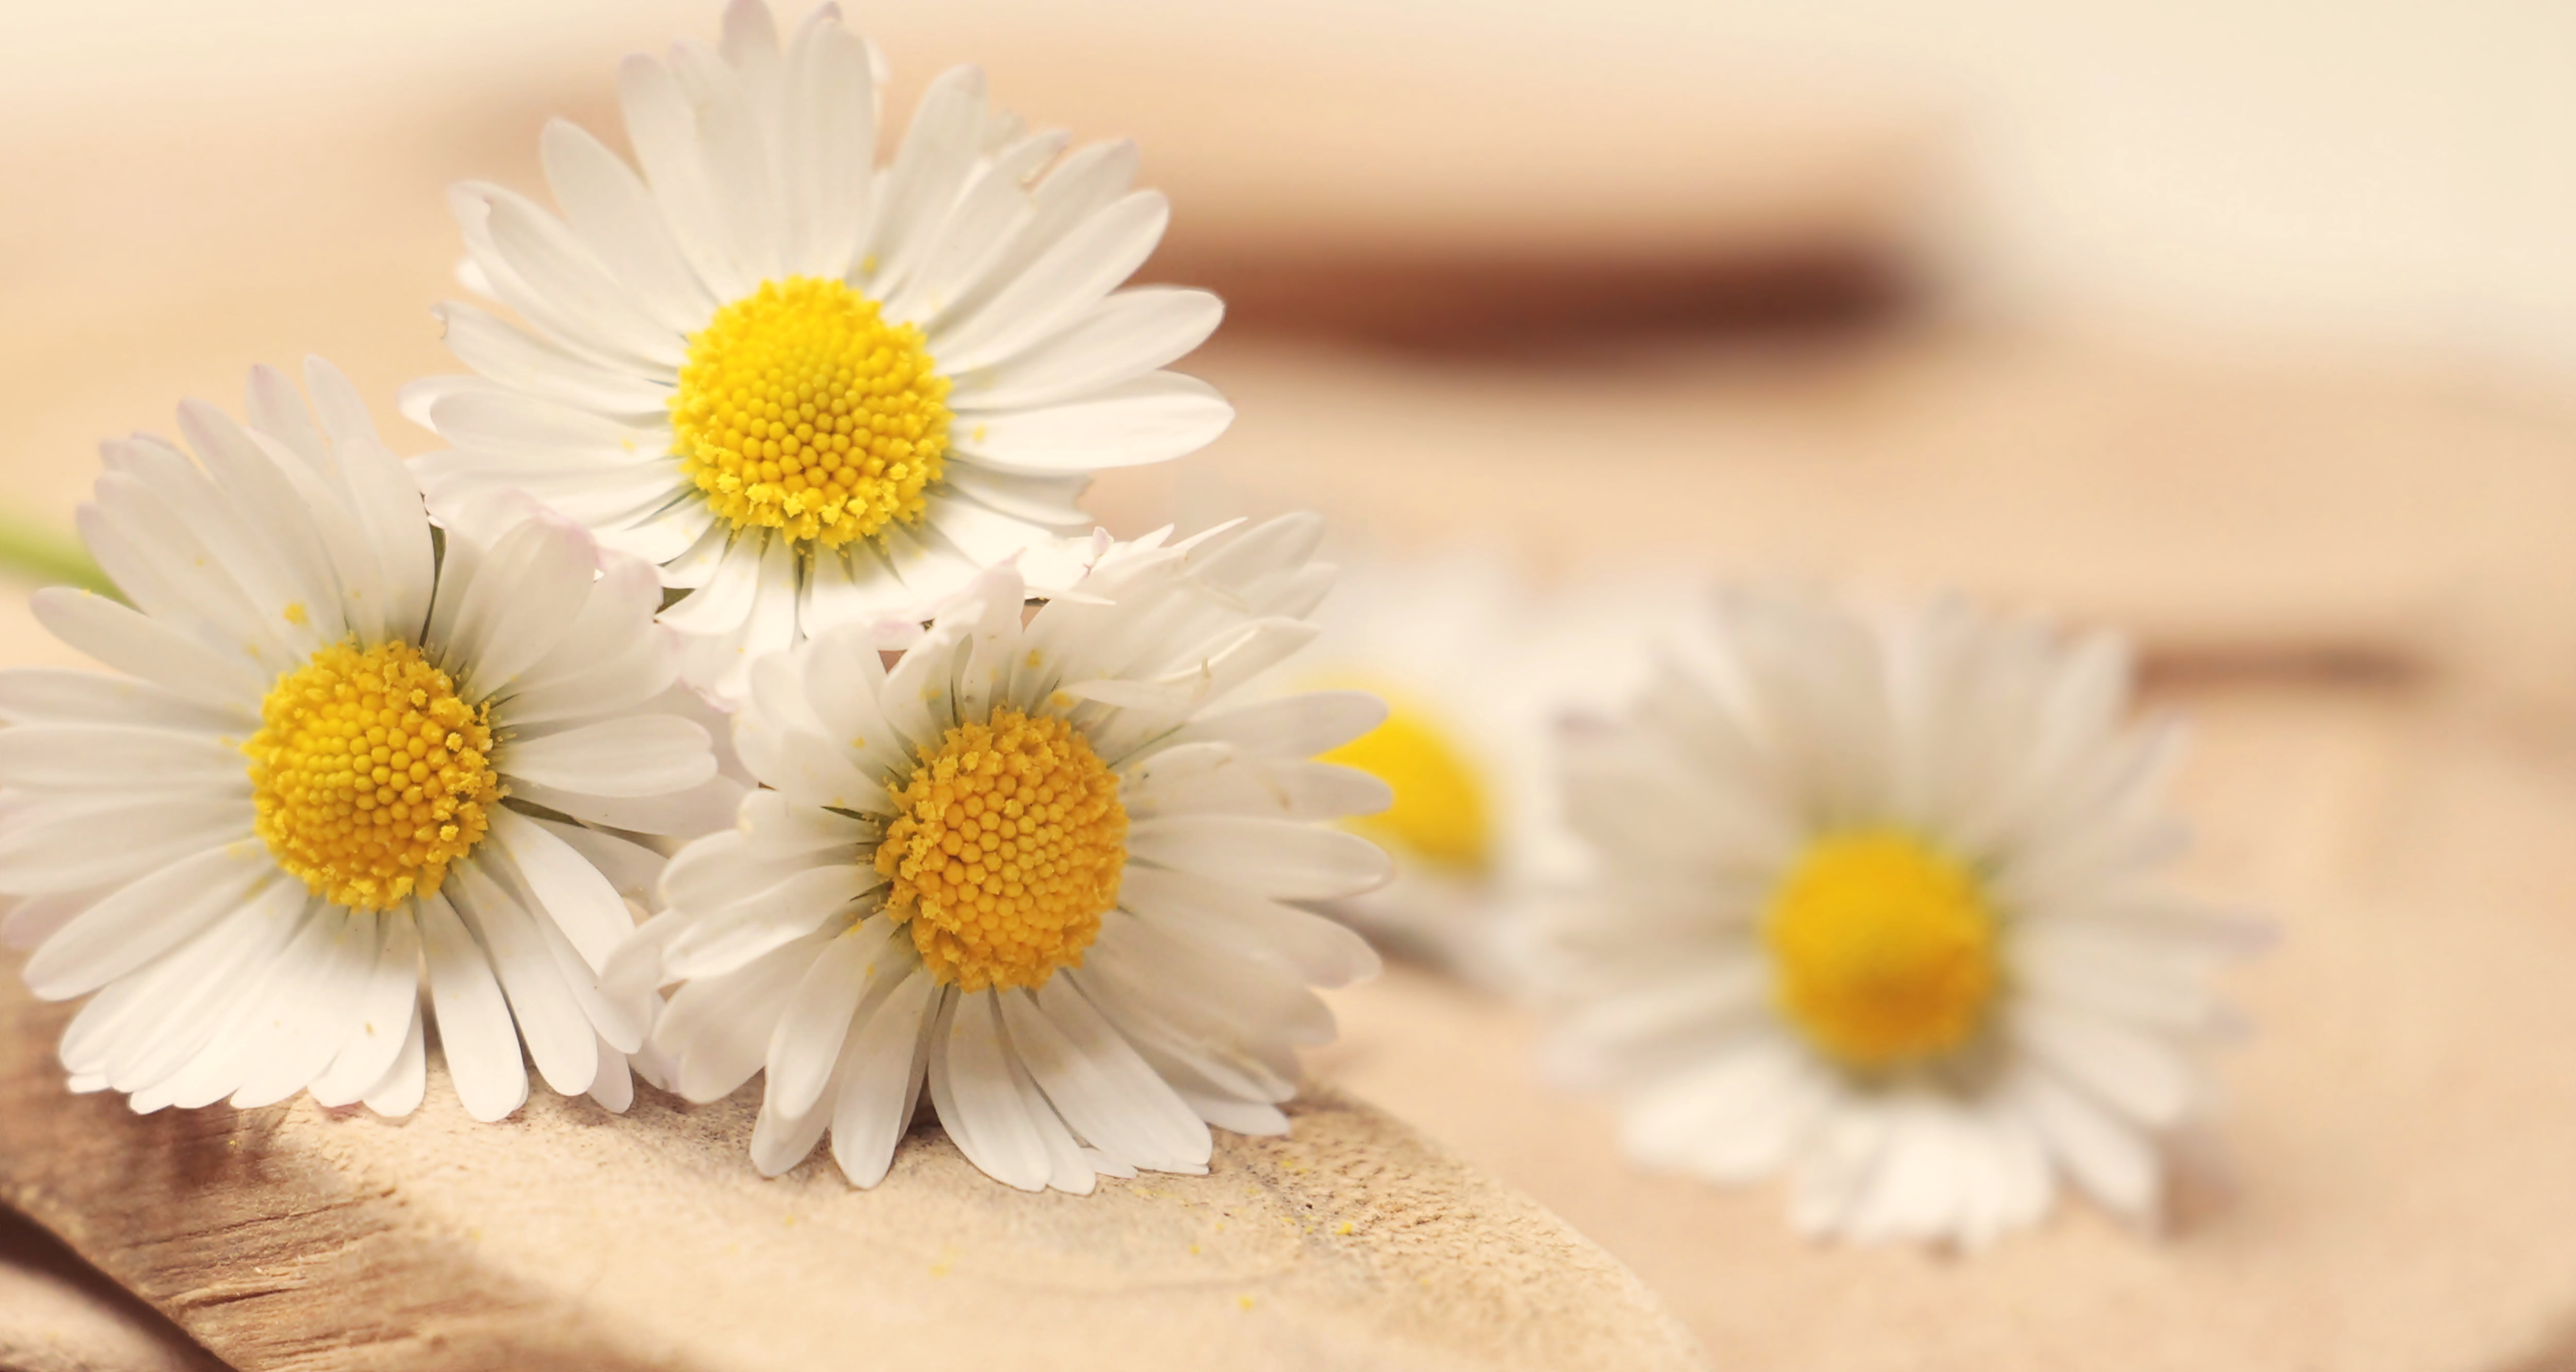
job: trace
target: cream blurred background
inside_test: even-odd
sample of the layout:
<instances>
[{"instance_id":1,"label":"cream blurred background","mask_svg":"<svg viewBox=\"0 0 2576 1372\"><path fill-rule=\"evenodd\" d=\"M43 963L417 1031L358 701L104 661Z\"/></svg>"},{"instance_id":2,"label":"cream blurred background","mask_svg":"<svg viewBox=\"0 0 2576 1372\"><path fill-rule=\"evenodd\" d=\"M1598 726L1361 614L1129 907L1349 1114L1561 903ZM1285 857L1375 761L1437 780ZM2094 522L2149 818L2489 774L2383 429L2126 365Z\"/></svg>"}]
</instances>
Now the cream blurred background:
<instances>
[{"instance_id":1,"label":"cream blurred background","mask_svg":"<svg viewBox=\"0 0 2576 1372\"><path fill-rule=\"evenodd\" d=\"M936 6L868 8L852 17L917 67L971 50L1002 71L1025 60L1055 62L1054 87L1140 76L1147 90L1090 91L1085 113L1125 115L1139 126L1231 117L1225 110L1156 108L1169 92L1207 86L1192 70L1261 71L1279 84L1251 92L1268 113L1340 128L1271 132L1274 149L1340 142L1358 179L1421 158L1424 140L1509 165L1471 107L1425 108L1427 93L1482 94L1508 103L1507 124L1555 123L1617 179L1687 195L1715 161L1776 158L1757 119L1714 147L1693 112L1710 105L1777 117L1793 141L1835 124L1928 139L1946 203L1937 252L1947 287L1994 308L2056 314L2109 308L2167 322L2210 323L2555 366L2576 359L2576 162L2566 155L2576 120L2576 10L2515 0L2220 3L2123 0L2071 9L2019 0L1682 3L1678 0L1328 0L1296 5L1131 0L1085 5L969 0ZM188 123L297 112L338 124L361 93L380 115L408 103L424 117L469 118L493 98L598 92L568 79L700 22L702 6L670 0L333 4L323 0L128 0L90 5L15 5L0 74L20 130L115 111L190 108ZM1587 172L1558 165L1517 183L1521 216L1562 213L1537 192ZM1255 159L1229 174L1248 185L1276 171ZM1497 185L1488 204L1512 214L1515 192ZM1333 96L1365 98L1367 109L1320 109Z\"/></svg>"},{"instance_id":2,"label":"cream blurred background","mask_svg":"<svg viewBox=\"0 0 2576 1372\"><path fill-rule=\"evenodd\" d=\"M1498 540L1543 573L1824 574L1882 587L1956 586L2142 634L2156 703L2194 715L2200 743L2183 788L2204 885L2280 915L2285 946L2235 983L2260 1033L2225 1062L2227 1170L2201 1169L2167 1243L2145 1243L2080 1210L1980 1261L1811 1249L1785 1234L1778 1196L1636 1175L1617 1161L1607 1106L1552 1095L1528 1065L1535 1020L1405 968L1339 1002L1348 1034L1318 1065L1549 1204L1636 1268L1730 1367L2531 1368L2576 1365L2576 1076L2560 1060L2576 1019L2576 539L2576 7L2527 3L2035 3L1323 0L1302 4L952 2L855 10L894 64L897 108L948 62L983 61L1003 101L1085 138L1133 133L1177 213L1147 277L1216 286L1233 304L1220 340L1186 365L1224 386L1242 418L1208 453L1102 482L1093 505L1115 529L1308 504L1386 550ZM563 113L614 139L613 62L717 24L712 0L145 3L9 6L0 56L0 408L10 513L66 527L104 434L166 426L183 394L235 403L247 364L329 354L382 403L410 376L449 368L426 307L457 292L443 186L468 175L536 191L535 133ZM0 601L0 649L11 661L62 660L11 595Z\"/></svg>"}]
</instances>

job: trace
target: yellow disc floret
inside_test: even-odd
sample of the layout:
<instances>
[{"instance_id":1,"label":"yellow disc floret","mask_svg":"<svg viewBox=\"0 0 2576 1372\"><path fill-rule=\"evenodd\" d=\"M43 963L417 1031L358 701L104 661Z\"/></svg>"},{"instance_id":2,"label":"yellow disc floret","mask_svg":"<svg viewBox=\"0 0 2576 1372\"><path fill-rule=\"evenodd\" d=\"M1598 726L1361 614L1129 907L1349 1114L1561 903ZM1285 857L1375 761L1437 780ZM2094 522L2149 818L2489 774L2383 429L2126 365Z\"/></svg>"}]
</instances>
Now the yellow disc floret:
<instances>
[{"instance_id":1,"label":"yellow disc floret","mask_svg":"<svg viewBox=\"0 0 2576 1372\"><path fill-rule=\"evenodd\" d=\"M281 675L262 703L262 726L245 745L256 810L256 830L278 862L319 896L353 909L374 910L438 890L450 864L467 854L486 833L488 808L500 798L487 713L462 702L449 675L431 666L409 643L389 642L364 651L347 642L323 648L305 665Z\"/></svg>"},{"instance_id":2,"label":"yellow disc floret","mask_svg":"<svg viewBox=\"0 0 2576 1372\"><path fill-rule=\"evenodd\" d=\"M1909 834L1888 829L1833 834L1813 841L1774 893L1762 931L1775 965L1775 992L1786 1016L1820 1049L1853 1067L1878 1070L1932 1058L1963 1046L1978 1030L2001 979L1997 923L1972 872Z\"/></svg>"},{"instance_id":3,"label":"yellow disc floret","mask_svg":"<svg viewBox=\"0 0 2576 1372\"><path fill-rule=\"evenodd\" d=\"M925 749L907 784L893 794L900 813L888 825L875 857L875 869L890 879L886 913L910 926L914 945L937 981L970 990L1040 986L1059 968L1077 965L1117 898L1125 862L1126 813L1117 796L1118 779L1064 720L1001 706L984 722L950 728L936 752Z\"/></svg>"},{"instance_id":4,"label":"yellow disc floret","mask_svg":"<svg viewBox=\"0 0 2576 1372\"><path fill-rule=\"evenodd\" d=\"M1483 869L1491 857L1492 835L1483 780L1430 712L1391 699L1390 714L1377 728L1322 755L1319 760L1357 768L1386 782L1394 795L1387 811L1351 820L1353 826L1433 863L1464 869Z\"/></svg>"},{"instance_id":5,"label":"yellow disc floret","mask_svg":"<svg viewBox=\"0 0 2576 1372\"><path fill-rule=\"evenodd\" d=\"M715 511L738 528L781 528L792 538L836 547L876 533L890 523L915 524L925 512L924 488L939 478L948 438L948 380L937 373L919 328L884 321L877 303L836 279L793 277L763 282L752 294L722 307L706 327L692 336L670 408L683 467Z\"/></svg>"}]
</instances>

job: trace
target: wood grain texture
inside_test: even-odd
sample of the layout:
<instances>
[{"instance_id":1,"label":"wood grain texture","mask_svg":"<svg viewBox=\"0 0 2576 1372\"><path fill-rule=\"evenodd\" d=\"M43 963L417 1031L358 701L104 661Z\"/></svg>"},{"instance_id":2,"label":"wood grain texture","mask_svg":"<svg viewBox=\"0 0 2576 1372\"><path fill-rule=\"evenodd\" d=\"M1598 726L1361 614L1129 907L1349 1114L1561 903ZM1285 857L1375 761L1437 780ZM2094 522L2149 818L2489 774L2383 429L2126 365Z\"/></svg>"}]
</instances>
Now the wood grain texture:
<instances>
[{"instance_id":1,"label":"wood grain texture","mask_svg":"<svg viewBox=\"0 0 2576 1372\"><path fill-rule=\"evenodd\" d=\"M822 1157L773 1182L757 1178L743 1152L756 1103L747 1096L695 1109L648 1091L626 1118L543 1093L503 1125L472 1124L435 1070L428 1105L401 1123L309 1103L133 1116L117 1098L65 1096L49 1050L64 1015L12 986L0 1000L0 1194L244 1372L568 1368L631 1369L1028 1368L1677 1369L1699 1366L1693 1344L1629 1272L1552 1216L1374 1110L1326 1091L1302 1099L1286 1139L1222 1138L1209 1176L1107 1181L1092 1198L1012 1192L971 1169L933 1125L916 1130L879 1189L857 1192Z\"/></svg>"},{"instance_id":2,"label":"wood grain texture","mask_svg":"<svg viewBox=\"0 0 2576 1372\"><path fill-rule=\"evenodd\" d=\"M222 1365L165 1319L21 1216L0 1209L0 1367L12 1372L224 1372Z\"/></svg>"}]
</instances>

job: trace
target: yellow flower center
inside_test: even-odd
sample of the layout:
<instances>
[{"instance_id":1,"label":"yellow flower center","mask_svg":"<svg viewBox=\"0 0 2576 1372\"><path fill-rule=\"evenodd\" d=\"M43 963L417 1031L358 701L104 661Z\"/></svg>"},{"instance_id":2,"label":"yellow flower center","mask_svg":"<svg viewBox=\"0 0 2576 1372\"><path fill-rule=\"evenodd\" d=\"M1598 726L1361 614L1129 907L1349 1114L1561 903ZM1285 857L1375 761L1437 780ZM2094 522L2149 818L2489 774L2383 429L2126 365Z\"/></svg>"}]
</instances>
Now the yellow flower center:
<instances>
[{"instance_id":1,"label":"yellow flower center","mask_svg":"<svg viewBox=\"0 0 2576 1372\"><path fill-rule=\"evenodd\" d=\"M450 864L467 854L487 831L487 809L500 799L487 711L466 706L448 675L430 666L411 644L396 641L362 651L347 643L322 648L302 667L282 673L262 703L262 726L242 748L250 759L257 832L280 864L318 895L352 909L375 910L438 890Z\"/></svg>"},{"instance_id":2,"label":"yellow flower center","mask_svg":"<svg viewBox=\"0 0 2576 1372\"><path fill-rule=\"evenodd\" d=\"M893 792L900 814L888 825L875 857L875 869L891 880L885 911L898 922L909 922L915 946L937 981L970 990L1040 986L1060 967L1077 966L1117 898L1126 856L1127 815L1117 796L1118 780L1066 721L1001 706L984 722L950 728L937 752L925 750L906 787Z\"/></svg>"},{"instance_id":3,"label":"yellow flower center","mask_svg":"<svg viewBox=\"0 0 2576 1372\"><path fill-rule=\"evenodd\" d=\"M763 282L754 293L723 307L691 341L670 406L682 464L714 510L738 528L780 528L793 538L836 547L873 534L891 522L916 523L925 512L924 488L939 479L948 438L950 381L936 372L920 329L883 320L878 303L837 280L793 277Z\"/></svg>"},{"instance_id":4,"label":"yellow flower center","mask_svg":"<svg viewBox=\"0 0 2576 1372\"><path fill-rule=\"evenodd\" d=\"M1380 814L1354 818L1352 825L1433 863L1479 871L1489 862L1493 838L1482 781L1474 767L1428 711L1390 697L1390 714L1377 728L1320 756L1320 760L1361 769L1385 781L1393 792L1392 805Z\"/></svg>"},{"instance_id":5,"label":"yellow flower center","mask_svg":"<svg viewBox=\"0 0 2576 1372\"><path fill-rule=\"evenodd\" d=\"M1780 884L1770 905L1762 932L1774 960L1776 996L1786 1015L1822 1050L1858 1069L1886 1068L1926 1059L1960 1047L1976 1033L2001 979L1996 922L1973 875L1959 863L1902 832L1872 829L1816 839Z\"/></svg>"}]
</instances>

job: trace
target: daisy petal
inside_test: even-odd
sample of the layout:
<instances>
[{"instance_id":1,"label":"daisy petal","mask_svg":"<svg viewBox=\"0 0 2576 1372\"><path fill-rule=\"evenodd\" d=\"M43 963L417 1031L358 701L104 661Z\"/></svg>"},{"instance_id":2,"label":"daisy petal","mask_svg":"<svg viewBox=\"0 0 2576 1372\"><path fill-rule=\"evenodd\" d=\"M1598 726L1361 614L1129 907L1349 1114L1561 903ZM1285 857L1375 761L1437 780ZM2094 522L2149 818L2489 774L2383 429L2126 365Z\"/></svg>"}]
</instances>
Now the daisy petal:
<instances>
[{"instance_id":1,"label":"daisy petal","mask_svg":"<svg viewBox=\"0 0 2576 1372\"><path fill-rule=\"evenodd\" d=\"M17 668L0 671L0 719L12 724L92 724L209 733L235 732L245 734L256 728L256 710L218 709L191 702L166 689L139 679L77 669Z\"/></svg>"},{"instance_id":2,"label":"daisy petal","mask_svg":"<svg viewBox=\"0 0 2576 1372\"><path fill-rule=\"evenodd\" d=\"M874 212L858 274L870 283L901 280L920 254L930 249L929 234L941 216L935 211L951 204L973 167L986 106L985 80L979 68L958 67L941 74L926 90L894 162L875 191Z\"/></svg>"},{"instance_id":3,"label":"daisy petal","mask_svg":"<svg viewBox=\"0 0 2576 1372\"><path fill-rule=\"evenodd\" d=\"M1041 476L1154 463L1191 453L1213 441L1231 423L1233 408L1208 384L1174 372L1156 372L1073 401L1046 407L1000 413L980 418L953 441L958 454L995 470Z\"/></svg>"},{"instance_id":4,"label":"daisy petal","mask_svg":"<svg viewBox=\"0 0 2576 1372\"><path fill-rule=\"evenodd\" d=\"M799 267L809 275L839 278L849 274L867 219L873 179L870 163L877 142L874 80L865 46L832 18L812 26L791 56L785 119L785 178L794 201L802 206Z\"/></svg>"},{"instance_id":5,"label":"daisy petal","mask_svg":"<svg viewBox=\"0 0 2576 1372\"><path fill-rule=\"evenodd\" d=\"M244 853L240 844L227 844L168 864L124 886L69 921L34 952L22 975L39 999L58 1000L85 994L139 967L190 938L236 908L258 884L276 874L265 853Z\"/></svg>"},{"instance_id":6,"label":"daisy petal","mask_svg":"<svg viewBox=\"0 0 2576 1372\"><path fill-rule=\"evenodd\" d=\"M968 1160L997 1180L1026 1192L1044 1189L1053 1170L1043 1139L1014 1081L998 1019L995 992L983 991L954 996L944 1023L936 1030L930 1069L930 1087L942 1122Z\"/></svg>"},{"instance_id":7,"label":"daisy petal","mask_svg":"<svg viewBox=\"0 0 2576 1372\"><path fill-rule=\"evenodd\" d=\"M1092 305L1054 337L986 370L963 377L951 403L961 415L983 416L1065 403L1092 391L1107 389L1154 371L1192 351L1211 335L1223 317L1223 303L1210 292L1168 287L1148 287L1118 292Z\"/></svg>"},{"instance_id":8,"label":"daisy petal","mask_svg":"<svg viewBox=\"0 0 2576 1372\"><path fill-rule=\"evenodd\" d=\"M831 1128L834 1158L853 1185L871 1188L885 1177L895 1148L911 1118L924 1076L930 1012L939 1004L938 989L927 970L916 966L861 1023L856 1036L843 1052L848 1076L835 1104Z\"/></svg>"},{"instance_id":9,"label":"daisy petal","mask_svg":"<svg viewBox=\"0 0 2576 1372\"><path fill-rule=\"evenodd\" d=\"M1178 1171L1206 1164L1212 1144L1202 1120L1068 985L1050 995L1008 991L998 998L1017 1055L1065 1121L1105 1154L1136 1167Z\"/></svg>"},{"instance_id":10,"label":"daisy petal","mask_svg":"<svg viewBox=\"0 0 2576 1372\"><path fill-rule=\"evenodd\" d=\"M442 328L442 338L458 359L485 378L554 403L650 423L666 410L670 392L646 379L582 358L509 325L471 304L443 303L431 312Z\"/></svg>"},{"instance_id":11,"label":"daisy petal","mask_svg":"<svg viewBox=\"0 0 2576 1372\"><path fill-rule=\"evenodd\" d=\"M2161 1184L2156 1158L2144 1141L2127 1126L2073 1092L2034 1073L2020 1083L2018 1094L2026 1112L2053 1154L2088 1193L2113 1212L2142 1221L2151 1217L2159 1200Z\"/></svg>"},{"instance_id":12,"label":"daisy petal","mask_svg":"<svg viewBox=\"0 0 2576 1372\"><path fill-rule=\"evenodd\" d=\"M767 1054L767 1090L763 1104L783 1117L802 1118L813 1111L837 1065L862 999L871 986L875 960L885 951L886 933L884 927L858 926L826 942L785 1004Z\"/></svg>"},{"instance_id":13,"label":"daisy petal","mask_svg":"<svg viewBox=\"0 0 2576 1372\"><path fill-rule=\"evenodd\" d=\"M218 845L227 845L248 863L258 854L247 826L251 820L237 796L161 798L126 797L49 805L41 820L0 831L0 893L31 895L118 886Z\"/></svg>"},{"instance_id":14,"label":"daisy petal","mask_svg":"<svg viewBox=\"0 0 2576 1372\"><path fill-rule=\"evenodd\" d=\"M248 786L242 752L213 734L137 728L23 725L0 732L0 785L47 790L129 789L137 775L149 775L167 789L246 790Z\"/></svg>"},{"instance_id":15,"label":"daisy petal","mask_svg":"<svg viewBox=\"0 0 2576 1372\"><path fill-rule=\"evenodd\" d=\"M505 774L557 790L609 797L653 796L685 790L714 776L716 766L707 732L695 722L669 715L646 714L611 719L511 743L498 763Z\"/></svg>"},{"instance_id":16,"label":"daisy petal","mask_svg":"<svg viewBox=\"0 0 2576 1372\"><path fill-rule=\"evenodd\" d=\"M436 1011L443 1053L458 1095L469 1115L481 1121L497 1121L518 1109L526 1101L528 1084L517 1033L507 1003L485 954L444 898L432 896L417 901L432 1006Z\"/></svg>"},{"instance_id":17,"label":"daisy petal","mask_svg":"<svg viewBox=\"0 0 2576 1372\"><path fill-rule=\"evenodd\" d=\"M396 1066L418 1012L421 942L417 918L398 911L383 916L375 960L357 1000L357 1026L323 1075L310 1088L318 1104L333 1108L360 1100Z\"/></svg>"},{"instance_id":18,"label":"daisy petal","mask_svg":"<svg viewBox=\"0 0 2576 1372\"><path fill-rule=\"evenodd\" d=\"M576 849L544 825L504 806L492 812L491 836L509 857L509 865L537 903L534 912L559 927L594 970L605 966L611 952L632 932L633 921L612 883Z\"/></svg>"},{"instance_id":19,"label":"daisy petal","mask_svg":"<svg viewBox=\"0 0 2576 1372\"><path fill-rule=\"evenodd\" d=\"M1296 760L1329 751L1378 727L1387 718L1388 708L1379 696L1356 690L1323 690L1290 695L1201 715L1167 738L1166 746L1205 741L1223 742L1255 752L1259 756Z\"/></svg>"},{"instance_id":20,"label":"daisy petal","mask_svg":"<svg viewBox=\"0 0 2576 1372\"><path fill-rule=\"evenodd\" d=\"M398 1118L409 1114L420 1106L425 1096L425 1017L415 1002L402 1037L396 1058L383 1077L367 1089L362 1102L373 1112L391 1118Z\"/></svg>"},{"instance_id":21,"label":"daisy petal","mask_svg":"<svg viewBox=\"0 0 2576 1372\"><path fill-rule=\"evenodd\" d=\"M549 121L540 139L545 177L574 232L660 326L682 335L700 326L716 304L671 236L645 184L599 140L566 120ZM603 394L616 402L598 407L616 412L630 407L632 396L644 393L637 381L619 381ZM509 379L477 365L477 370L502 381Z\"/></svg>"},{"instance_id":22,"label":"daisy petal","mask_svg":"<svg viewBox=\"0 0 2576 1372\"><path fill-rule=\"evenodd\" d=\"M651 1043L656 1050L676 1059L671 1088L686 1099L702 1103L728 1095L762 1067L766 1051L785 1001L828 935L808 934L740 964L730 975L702 978L680 988L654 1027Z\"/></svg>"},{"instance_id":23,"label":"daisy petal","mask_svg":"<svg viewBox=\"0 0 2576 1372\"><path fill-rule=\"evenodd\" d=\"M1270 898L1291 900L1336 898L1372 888L1386 880L1393 870L1384 852L1364 838L1331 830L1253 817L1216 815L1174 815L1135 823L1129 831L1129 852L1137 860L1221 880Z\"/></svg>"},{"instance_id":24,"label":"daisy petal","mask_svg":"<svg viewBox=\"0 0 2576 1372\"><path fill-rule=\"evenodd\" d=\"M547 1085L562 1096L577 1096L589 1090L599 1071L598 1037L530 921L530 914L472 864L459 868L450 904L489 951L491 965L504 992L519 1035Z\"/></svg>"},{"instance_id":25,"label":"daisy petal","mask_svg":"<svg viewBox=\"0 0 2576 1372\"><path fill-rule=\"evenodd\" d=\"M1076 226L973 314L957 321L936 340L942 362L956 374L970 374L1017 356L1064 329L1120 285L1151 255L1169 221L1169 203L1158 191L1132 193Z\"/></svg>"},{"instance_id":26,"label":"daisy petal","mask_svg":"<svg viewBox=\"0 0 2576 1372\"><path fill-rule=\"evenodd\" d=\"M141 678L187 700L221 709L260 699L267 684L245 667L214 653L168 627L114 601L87 591L48 587L35 592L30 603L36 618L63 643L113 668Z\"/></svg>"},{"instance_id":27,"label":"daisy petal","mask_svg":"<svg viewBox=\"0 0 2576 1372\"><path fill-rule=\"evenodd\" d=\"M373 912L351 912L344 920L315 920L320 945L301 984L287 988L276 999L278 1013L269 1030L252 1039L243 1054L243 1075L229 1102L237 1109L253 1109L289 1098L323 1075L344 1044L359 1012L378 949L378 918Z\"/></svg>"},{"instance_id":28,"label":"daisy petal","mask_svg":"<svg viewBox=\"0 0 2576 1372\"><path fill-rule=\"evenodd\" d=\"M719 298L734 298L747 293L759 280L745 272L721 217L700 153L695 122L688 96L668 69L641 54L627 58L618 72L619 97L628 138L663 219L700 280Z\"/></svg>"}]
</instances>

